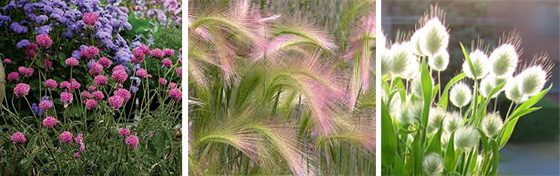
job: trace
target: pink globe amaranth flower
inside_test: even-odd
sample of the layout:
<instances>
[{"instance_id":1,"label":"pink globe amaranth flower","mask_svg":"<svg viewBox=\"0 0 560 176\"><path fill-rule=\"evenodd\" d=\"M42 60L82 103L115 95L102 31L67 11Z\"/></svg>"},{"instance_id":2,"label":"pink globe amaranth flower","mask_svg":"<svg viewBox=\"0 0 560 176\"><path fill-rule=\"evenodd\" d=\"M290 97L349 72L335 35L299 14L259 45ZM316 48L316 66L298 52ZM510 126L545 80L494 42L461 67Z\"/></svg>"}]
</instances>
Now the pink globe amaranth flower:
<instances>
[{"instance_id":1,"label":"pink globe amaranth flower","mask_svg":"<svg viewBox=\"0 0 560 176\"><path fill-rule=\"evenodd\" d=\"M52 128L57 124L57 120L54 118L49 116L47 117L43 120L43 125L48 128Z\"/></svg>"},{"instance_id":2,"label":"pink globe amaranth flower","mask_svg":"<svg viewBox=\"0 0 560 176\"><path fill-rule=\"evenodd\" d=\"M8 58L5 58L3 61L3 63L8 64L12 63L12 60Z\"/></svg>"},{"instance_id":3,"label":"pink globe amaranth flower","mask_svg":"<svg viewBox=\"0 0 560 176\"><path fill-rule=\"evenodd\" d=\"M50 109L54 107L52 106L54 106L52 102L48 100L43 100L45 101L41 101L39 104L39 109L44 110Z\"/></svg>"},{"instance_id":4,"label":"pink globe amaranth flower","mask_svg":"<svg viewBox=\"0 0 560 176\"><path fill-rule=\"evenodd\" d=\"M53 79L49 79L45 81L45 87L49 89L53 89L57 87L58 87L58 86L57 82Z\"/></svg>"},{"instance_id":5,"label":"pink globe amaranth flower","mask_svg":"<svg viewBox=\"0 0 560 176\"><path fill-rule=\"evenodd\" d=\"M31 77L33 75L34 71L34 69L32 68L27 68L22 66L18 68L18 72L24 76L25 77Z\"/></svg>"},{"instance_id":6,"label":"pink globe amaranth flower","mask_svg":"<svg viewBox=\"0 0 560 176\"><path fill-rule=\"evenodd\" d=\"M139 140L137 136L135 135L131 135L129 136L125 139L125 143L130 146L133 151L138 145L139 141Z\"/></svg>"},{"instance_id":7,"label":"pink globe amaranth flower","mask_svg":"<svg viewBox=\"0 0 560 176\"><path fill-rule=\"evenodd\" d=\"M90 99L86 101L86 106L87 110L95 109L98 105L97 101L93 100L94 99Z\"/></svg>"},{"instance_id":8,"label":"pink globe amaranth flower","mask_svg":"<svg viewBox=\"0 0 560 176\"><path fill-rule=\"evenodd\" d=\"M95 75L101 73L103 69L103 66L100 64L96 63L92 63L90 66L90 68L89 73L93 75Z\"/></svg>"},{"instance_id":9,"label":"pink globe amaranth flower","mask_svg":"<svg viewBox=\"0 0 560 176\"><path fill-rule=\"evenodd\" d=\"M60 98L62 102L66 105L70 104L71 102L72 104L73 96L71 93L65 92L63 92L60 94Z\"/></svg>"},{"instance_id":10,"label":"pink globe amaranth flower","mask_svg":"<svg viewBox=\"0 0 560 176\"><path fill-rule=\"evenodd\" d=\"M124 101L124 99L119 96L115 96L117 95L110 97L109 96L108 101L109 105L114 109L119 109L122 105Z\"/></svg>"},{"instance_id":11,"label":"pink globe amaranth flower","mask_svg":"<svg viewBox=\"0 0 560 176\"><path fill-rule=\"evenodd\" d=\"M81 55L82 57L86 57L87 59L91 59L98 55L99 53L99 49L97 47L93 46L90 46L82 50L81 51Z\"/></svg>"},{"instance_id":12,"label":"pink globe amaranth flower","mask_svg":"<svg viewBox=\"0 0 560 176\"><path fill-rule=\"evenodd\" d=\"M150 52L150 50L148 46L144 45L141 45L137 47L144 53L146 53Z\"/></svg>"},{"instance_id":13,"label":"pink globe amaranth flower","mask_svg":"<svg viewBox=\"0 0 560 176\"><path fill-rule=\"evenodd\" d=\"M36 36L36 41L39 46L47 48L51 48L49 47L52 45L52 41L50 37L46 34L41 34Z\"/></svg>"},{"instance_id":14,"label":"pink globe amaranth flower","mask_svg":"<svg viewBox=\"0 0 560 176\"><path fill-rule=\"evenodd\" d=\"M112 73L112 79L116 81L116 82L123 83L128 79L128 73L127 75L126 71L122 70L117 70Z\"/></svg>"},{"instance_id":15,"label":"pink globe amaranth flower","mask_svg":"<svg viewBox=\"0 0 560 176\"><path fill-rule=\"evenodd\" d=\"M76 79L72 78L71 83L72 90L73 89L78 89L82 86L81 85Z\"/></svg>"},{"instance_id":16,"label":"pink globe amaranth flower","mask_svg":"<svg viewBox=\"0 0 560 176\"><path fill-rule=\"evenodd\" d=\"M178 58L178 61L181 65L182 63L182 58Z\"/></svg>"},{"instance_id":17,"label":"pink globe amaranth flower","mask_svg":"<svg viewBox=\"0 0 560 176\"><path fill-rule=\"evenodd\" d=\"M138 60L136 61L140 61L144 60L146 55L145 56L146 52L145 53L142 49L138 47L138 48L133 49L133 52L132 52L135 57Z\"/></svg>"},{"instance_id":18,"label":"pink globe amaranth flower","mask_svg":"<svg viewBox=\"0 0 560 176\"><path fill-rule=\"evenodd\" d=\"M177 74L178 77L181 78L182 78L182 67L177 67L179 68L175 68L177 69L175 70Z\"/></svg>"},{"instance_id":19,"label":"pink globe amaranth flower","mask_svg":"<svg viewBox=\"0 0 560 176\"><path fill-rule=\"evenodd\" d=\"M175 53L176 52L172 49L166 48L163 50L165 56L168 56L169 57L174 55Z\"/></svg>"},{"instance_id":20,"label":"pink globe amaranth flower","mask_svg":"<svg viewBox=\"0 0 560 176\"><path fill-rule=\"evenodd\" d=\"M173 63L170 59L166 58L162 60L162 64L164 67L168 67L172 66Z\"/></svg>"},{"instance_id":21,"label":"pink globe amaranth flower","mask_svg":"<svg viewBox=\"0 0 560 176\"><path fill-rule=\"evenodd\" d=\"M159 80L160 85L165 85L167 82L168 81L164 78L159 78L158 82Z\"/></svg>"},{"instance_id":22,"label":"pink globe amaranth flower","mask_svg":"<svg viewBox=\"0 0 560 176\"><path fill-rule=\"evenodd\" d=\"M68 143L72 143L73 139L73 134L71 132L66 131L62 132L59 136L59 140L63 143L68 144Z\"/></svg>"},{"instance_id":23,"label":"pink globe amaranth flower","mask_svg":"<svg viewBox=\"0 0 560 176\"><path fill-rule=\"evenodd\" d=\"M45 69L50 70L48 69L52 69L52 61L49 59L45 59L43 60L43 64L45 68Z\"/></svg>"},{"instance_id":24,"label":"pink globe amaranth flower","mask_svg":"<svg viewBox=\"0 0 560 176\"><path fill-rule=\"evenodd\" d=\"M26 142L27 141L25 135L21 132L17 131L19 132L15 132L11 137L10 140L15 144L22 144Z\"/></svg>"},{"instance_id":25,"label":"pink globe amaranth flower","mask_svg":"<svg viewBox=\"0 0 560 176\"><path fill-rule=\"evenodd\" d=\"M85 151L86 150L85 145L80 145L79 150L81 151Z\"/></svg>"},{"instance_id":26,"label":"pink globe amaranth flower","mask_svg":"<svg viewBox=\"0 0 560 176\"><path fill-rule=\"evenodd\" d=\"M125 138L130 134L130 130L129 130L126 128L120 128L118 131L120 135L124 138Z\"/></svg>"},{"instance_id":27,"label":"pink globe amaranth flower","mask_svg":"<svg viewBox=\"0 0 560 176\"><path fill-rule=\"evenodd\" d=\"M84 135L81 133L79 134L75 137L75 142L78 144L83 144L83 139Z\"/></svg>"},{"instance_id":28,"label":"pink globe amaranth flower","mask_svg":"<svg viewBox=\"0 0 560 176\"><path fill-rule=\"evenodd\" d=\"M104 85L108 83L107 77L103 75L99 75L95 76L94 80L94 84L97 86L101 86Z\"/></svg>"},{"instance_id":29,"label":"pink globe amaranth flower","mask_svg":"<svg viewBox=\"0 0 560 176\"><path fill-rule=\"evenodd\" d=\"M153 57L159 58L163 58L164 57L164 53L161 49L157 48L155 49L150 51L149 54Z\"/></svg>"},{"instance_id":30,"label":"pink globe amaranth flower","mask_svg":"<svg viewBox=\"0 0 560 176\"><path fill-rule=\"evenodd\" d=\"M83 20L84 24L90 26L94 26L98 19L98 15L94 13L90 12L88 12L83 15Z\"/></svg>"},{"instance_id":31,"label":"pink globe amaranth flower","mask_svg":"<svg viewBox=\"0 0 560 176\"><path fill-rule=\"evenodd\" d=\"M174 99L178 102L181 101L182 95L182 94L181 90L180 90L176 88L175 88L173 89L172 89L168 91L169 97L173 98Z\"/></svg>"},{"instance_id":32,"label":"pink globe amaranth flower","mask_svg":"<svg viewBox=\"0 0 560 176\"><path fill-rule=\"evenodd\" d=\"M7 79L9 82L16 81L19 79L19 73L15 72L12 72L8 74Z\"/></svg>"},{"instance_id":33,"label":"pink globe amaranth flower","mask_svg":"<svg viewBox=\"0 0 560 176\"><path fill-rule=\"evenodd\" d=\"M173 82L170 82L168 86L170 86L168 87L172 89L177 87L177 84Z\"/></svg>"},{"instance_id":34,"label":"pink globe amaranth flower","mask_svg":"<svg viewBox=\"0 0 560 176\"><path fill-rule=\"evenodd\" d=\"M111 66L112 65L112 61L105 57L101 57L97 62L97 63L102 65L103 67L107 68Z\"/></svg>"},{"instance_id":35,"label":"pink globe amaranth flower","mask_svg":"<svg viewBox=\"0 0 560 176\"><path fill-rule=\"evenodd\" d=\"M83 98L88 98L92 95L88 92L86 91L84 91L80 93L80 96Z\"/></svg>"},{"instance_id":36,"label":"pink globe amaranth flower","mask_svg":"<svg viewBox=\"0 0 560 176\"><path fill-rule=\"evenodd\" d=\"M60 83L59 87L62 89L62 88L66 88L70 89L72 86L72 84L71 83L67 81L64 81Z\"/></svg>"},{"instance_id":37,"label":"pink globe amaranth flower","mask_svg":"<svg viewBox=\"0 0 560 176\"><path fill-rule=\"evenodd\" d=\"M73 157L76 159L80 157L80 153L78 152L77 152L73 154Z\"/></svg>"},{"instance_id":38,"label":"pink globe amaranth flower","mask_svg":"<svg viewBox=\"0 0 560 176\"><path fill-rule=\"evenodd\" d=\"M138 69L136 72L136 76L140 77L141 78L146 78L147 76L147 71L144 69Z\"/></svg>"},{"instance_id":39,"label":"pink globe amaranth flower","mask_svg":"<svg viewBox=\"0 0 560 176\"><path fill-rule=\"evenodd\" d=\"M89 86L88 89L89 91L93 91L96 90L96 87L92 86Z\"/></svg>"},{"instance_id":40,"label":"pink globe amaranth flower","mask_svg":"<svg viewBox=\"0 0 560 176\"><path fill-rule=\"evenodd\" d=\"M23 83L18 83L14 88L14 93L16 96L17 97L23 97L28 95L30 88L31 87L27 84Z\"/></svg>"},{"instance_id":41,"label":"pink globe amaranth flower","mask_svg":"<svg viewBox=\"0 0 560 176\"><path fill-rule=\"evenodd\" d=\"M124 66L122 65L118 65L114 67L112 71L114 72L117 71L125 71L126 73L126 70Z\"/></svg>"},{"instance_id":42,"label":"pink globe amaranth flower","mask_svg":"<svg viewBox=\"0 0 560 176\"><path fill-rule=\"evenodd\" d=\"M97 91L93 92L93 98L97 100L102 100L104 97L104 95L102 91Z\"/></svg>"},{"instance_id":43,"label":"pink globe amaranth flower","mask_svg":"<svg viewBox=\"0 0 560 176\"><path fill-rule=\"evenodd\" d=\"M121 97L125 102L129 100L131 98L131 94L128 90L124 89L119 89L115 91L114 94L115 95Z\"/></svg>"},{"instance_id":44,"label":"pink globe amaranth flower","mask_svg":"<svg viewBox=\"0 0 560 176\"><path fill-rule=\"evenodd\" d=\"M67 66L74 67L79 65L79 60L78 60L75 58L67 58L65 61L65 63Z\"/></svg>"}]
</instances>

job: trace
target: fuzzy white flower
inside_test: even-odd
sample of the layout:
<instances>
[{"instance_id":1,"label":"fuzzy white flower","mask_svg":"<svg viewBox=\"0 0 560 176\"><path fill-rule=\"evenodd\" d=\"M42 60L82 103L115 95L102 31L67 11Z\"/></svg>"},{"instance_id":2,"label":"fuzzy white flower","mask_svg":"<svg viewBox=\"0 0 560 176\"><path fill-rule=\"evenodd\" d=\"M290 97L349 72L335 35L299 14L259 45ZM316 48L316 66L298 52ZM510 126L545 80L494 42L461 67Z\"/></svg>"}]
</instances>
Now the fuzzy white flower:
<instances>
[{"instance_id":1,"label":"fuzzy white flower","mask_svg":"<svg viewBox=\"0 0 560 176\"><path fill-rule=\"evenodd\" d=\"M429 20L424 26L421 33L424 34L419 37L420 43L420 47L423 54L429 56L434 56L438 53L442 52L447 48L449 40L449 35L446 28L437 17Z\"/></svg>"},{"instance_id":2,"label":"fuzzy white flower","mask_svg":"<svg viewBox=\"0 0 560 176\"><path fill-rule=\"evenodd\" d=\"M525 102L528 98L528 96L524 94L520 86L520 82L521 82L518 76L515 77L505 85L505 94L508 99L513 101L516 103L520 103Z\"/></svg>"},{"instance_id":3,"label":"fuzzy white flower","mask_svg":"<svg viewBox=\"0 0 560 176\"><path fill-rule=\"evenodd\" d=\"M378 51L380 52L381 68L381 72L382 76L386 76L390 75L392 71L391 68L392 62L391 58L390 51L384 47L383 48L379 48Z\"/></svg>"},{"instance_id":4,"label":"fuzzy white flower","mask_svg":"<svg viewBox=\"0 0 560 176\"><path fill-rule=\"evenodd\" d=\"M423 107L423 103L408 102L404 104L403 104L398 115L397 116L397 121L404 125L409 125L415 123L417 123L421 115Z\"/></svg>"},{"instance_id":5,"label":"fuzzy white flower","mask_svg":"<svg viewBox=\"0 0 560 176\"><path fill-rule=\"evenodd\" d=\"M430 67L437 71L444 71L447 67L449 63L449 57L450 57L447 51L445 50L433 56L428 59L428 63Z\"/></svg>"},{"instance_id":6,"label":"fuzzy white flower","mask_svg":"<svg viewBox=\"0 0 560 176\"><path fill-rule=\"evenodd\" d=\"M444 129L446 133L450 134L459 128L463 127L463 119L459 113L458 112L455 112L451 113L447 113L447 117L444 118Z\"/></svg>"},{"instance_id":7,"label":"fuzzy white flower","mask_svg":"<svg viewBox=\"0 0 560 176\"><path fill-rule=\"evenodd\" d=\"M479 138L478 132L475 128L469 127L464 127L460 128L455 131L454 142L455 147L456 147L466 152L466 151L470 151L478 142Z\"/></svg>"},{"instance_id":8,"label":"fuzzy white flower","mask_svg":"<svg viewBox=\"0 0 560 176\"><path fill-rule=\"evenodd\" d=\"M518 55L514 46L510 44L503 44L497 48L493 51L489 58L490 64L490 70L496 75L500 77L509 76L507 75L512 75L515 70L517 66L518 59Z\"/></svg>"},{"instance_id":9,"label":"fuzzy white flower","mask_svg":"<svg viewBox=\"0 0 560 176\"><path fill-rule=\"evenodd\" d=\"M471 90L468 85L463 82L457 82L450 90L450 96L449 96L451 103L455 106L460 108L463 107L468 104L471 100L472 93Z\"/></svg>"},{"instance_id":10,"label":"fuzzy white flower","mask_svg":"<svg viewBox=\"0 0 560 176\"><path fill-rule=\"evenodd\" d=\"M483 97L488 97L489 95L495 87L494 83L495 79L495 76L492 74L490 74L490 75L484 78L480 83L479 91ZM490 98L494 98L497 97L498 94L496 93Z\"/></svg>"},{"instance_id":11,"label":"fuzzy white flower","mask_svg":"<svg viewBox=\"0 0 560 176\"><path fill-rule=\"evenodd\" d=\"M491 137L499 133L503 125L503 121L498 113L490 113L485 116L484 119L481 124L481 128L484 133L489 137Z\"/></svg>"},{"instance_id":12,"label":"fuzzy white flower","mask_svg":"<svg viewBox=\"0 0 560 176\"><path fill-rule=\"evenodd\" d=\"M408 77L409 77L411 73L418 72L419 66L418 62L416 59L416 55L415 57L409 48L409 43L396 43L391 46L390 52L389 50L390 60L390 69L393 76Z\"/></svg>"},{"instance_id":13,"label":"fuzzy white flower","mask_svg":"<svg viewBox=\"0 0 560 176\"><path fill-rule=\"evenodd\" d=\"M447 113L443 108L439 107L433 107L430 109L430 113L429 115L427 132L430 133L434 133L438 131L441 127L443 123L444 119L447 115Z\"/></svg>"},{"instance_id":14,"label":"fuzzy white flower","mask_svg":"<svg viewBox=\"0 0 560 176\"><path fill-rule=\"evenodd\" d=\"M413 53L419 56L424 56L420 47L421 46L420 41L420 37L424 36L424 28L418 28L411 37L410 40L411 46L410 46Z\"/></svg>"},{"instance_id":15,"label":"fuzzy white flower","mask_svg":"<svg viewBox=\"0 0 560 176\"><path fill-rule=\"evenodd\" d=\"M437 176L442 175L443 169L443 159L436 153L431 153L427 155L426 155L422 163L423 169L426 174L432 176Z\"/></svg>"},{"instance_id":16,"label":"fuzzy white flower","mask_svg":"<svg viewBox=\"0 0 560 176\"><path fill-rule=\"evenodd\" d=\"M472 79L481 79L488 74L488 65L487 67L488 61L488 57L483 51L479 50L472 51L474 52L469 53L469 56L473 66L473 69L471 70L470 66L466 58L462 66L463 71L466 75L468 77Z\"/></svg>"},{"instance_id":17,"label":"fuzzy white flower","mask_svg":"<svg viewBox=\"0 0 560 176\"><path fill-rule=\"evenodd\" d=\"M524 95L529 96L529 97L537 94L543 89L545 82L546 84L546 79L547 73L543 70L541 66L533 66L526 68L517 76L520 82L519 83L520 89L523 94Z\"/></svg>"}]
</instances>

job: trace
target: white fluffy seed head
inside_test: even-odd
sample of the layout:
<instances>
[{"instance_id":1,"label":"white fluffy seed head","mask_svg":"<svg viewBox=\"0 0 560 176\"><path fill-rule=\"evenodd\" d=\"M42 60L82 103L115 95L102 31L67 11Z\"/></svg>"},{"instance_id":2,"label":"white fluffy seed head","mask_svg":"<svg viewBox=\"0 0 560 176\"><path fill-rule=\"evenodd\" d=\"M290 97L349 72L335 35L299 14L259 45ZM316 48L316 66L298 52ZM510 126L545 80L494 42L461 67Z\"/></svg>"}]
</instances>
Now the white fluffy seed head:
<instances>
[{"instance_id":1,"label":"white fluffy seed head","mask_svg":"<svg viewBox=\"0 0 560 176\"><path fill-rule=\"evenodd\" d=\"M455 131L454 142L455 147L461 149L466 152L466 151L470 151L478 142L479 137L478 132L475 128L469 127L461 127Z\"/></svg>"},{"instance_id":2,"label":"white fluffy seed head","mask_svg":"<svg viewBox=\"0 0 560 176\"><path fill-rule=\"evenodd\" d=\"M459 113L458 112L455 112L451 113L447 113L447 117L444 118L444 129L446 133L450 134L459 128L463 127L463 119Z\"/></svg>"},{"instance_id":3,"label":"white fluffy seed head","mask_svg":"<svg viewBox=\"0 0 560 176\"><path fill-rule=\"evenodd\" d=\"M497 48L493 51L489 58L490 64L490 70L496 75L502 77L510 75L512 75L515 70L517 66L518 59L518 55L515 48L512 44L503 44Z\"/></svg>"},{"instance_id":4,"label":"white fluffy seed head","mask_svg":"<svg viewBox=\"0 0 560 176\"><path fill-rule=\"evenodd\" d=\"M444 71L447 67L449 63L449 55L447 51L445 50L433 56L428 59L428 63L430 67L437 71Z\"/></svg>"},{"instance_id":5,"label":"white fluffy seed head","mask_svg":"<svg viewBox=\"0 0 560 176\"><path fill-rule=\"evenodd\" d=\"M392 62L391 58L390 51L384 47L382 48L379 49L381 50L377 50L380 52L381 66L381 72L382 76L388 76L390 75L392 71L391 68Z\"/></svg>"},{"instance_id":6,"label":"white fluffy seed head","mask_svg":"<svg viewBox=\"0 0 560 176\"><path fill-rule=\"evenodd\" d=\"M526 68L517 76L520 82L519 83L520 89L523 94L523 95L530 96L528 97L533 96L537 94L543 89L544 85L546 82L547 73L543 70L541 66L532 66L527 68Z\"/></svg>"},{"instance_id":7,"label":"white fluffy seed head","mask_svg":"<svg viewBox=\"0 0 560 176\"><path fill-rule=\"evenodd\" d=\"M413 79L411 84L412 88L412 93L418 97L422 98L424 97L423 95L421 79L421 74L417 74L414 79ZM432 87L434 87L434 80L432 77Z\"/></svg>"},{"instance_id":8,"label":"white fluffy seed head","mask_svg":"<svg viewBox=\"0 0 560 176\"><path fill-rule=\"evenodd\" d=\"M503 125L503 121L498 113L490 113L485 116L483 122L482 120L481 127L482 131L487 135L485 136L491 137L499 133Z\"/></svg>"},{"instance_id":9,"label":"white fluffy seed head","mask_svg":"<svg viewBox=\"0 0 560 176\"><path fill-rule=\"evenodd\" d=\"M468 77L472 79L481 79L488 74L488 65L487 67L488 61L488 57L483 51L479 50L476 50L468 54L473 65L473 69L471 71L470 65L466 59L465 60L462 66L463 71L466 75Z\"/></svg>"},{"instance_id":10,"label":"white fluffy seed head","mask_svg":"<svg viewBox=\"0 0 560 176\"><path fill-rule=\"evenodd\" d=\"M491 92L495 87L493 83L494 83L495 79L495 78L492 74L482 79L482 81L480 83L479 91L483 97L488 97ZM498 97L496 96L498 95L497 93L492 96L492 98Z\"/></svg>"},{"instance_id":11,"label":"white fluffy seed head","mask_svg":"<svg viewBox=\"0 0 560 176\"><path fill-rule=\"evenodd\" d=\"M420 47L421 46L420 41L420 37L424 36L424 30L421 30L425 28L418 28L411 37L410 40L411 45L411 49L415 55L422 56L424 56Z\"/></svg>"},{"instance_id":12,"label":"white fluffy seed head","mask_svg":"<svg viewBox=\"0 0 560 176\"><path fill-rule=\"evenodd\" d=\"M424 172L428 175L431 176L438 176L442 175L443 169L443 159L436 153L430 153L424 157L422 164Z\"/></svg>"},{"instance_id":13,"label":"white fluffy seed head","mask_svg":"<svg viewBox=\"0 0 560 176\"><path fill-rule=\"evenodd\" d=\"M450 90L449 96L451 103L455 106L460 108L466 106L471 100L472 93L470 87L466 84L463 82L459 82L454 85L453 86Z\"/></svg>"},{"instance_id":14,"label":"white fluffy seed head","mask_svg":"<svg viewBox=\"0 0 560 176\"><path fill-rule=\"evenodd\" d=\"M418 70L419 64L411 50L410 51L409 43L396 43L391 46L390 52L389 50L390 62L390 69L389 69L393 75L394 76L406 77L410 77L410 74L412 74L419 71Z\"/></svg>"},{"instance_id":15,"label":"white fluffy seed head","mask_svg":"<svg viewBox=\"0 0 560 176\"><path fill-rule=\"evenodd\" d=\"M420 47L423 54L429 56L433 56L441 52L447 48L449 40L449 35L446 28L442 23L439 18L435 17L426 22L422 30L422 34L419 38L420 42Z\"/></svg>"},{"instance_id":16,"label":"white fluffy seed head","mask_svg":"<svg viewBox=\"0 0 560 176\"><path fill-rule=\"evenodd\" d=\"M528 98L528 96L524 94L521 88L520 84L521 82L519 77L517 76L510 81L506 83L505 88L505 94L508 99L516 103L520 103L525 102Z\"/></svg>"},{"instance_id":17,"label":"white fluffy seed head","mask_svg":"<svg viewBox=\"0 0 560 176\"><path fill-rule=\"evenodd\" d=\"M422 104L420 103L415 103L407 102L401 106L400 111L397 116L397 121L398 121L403 125L408 125L419 122L418 121L417 118L417 113L416 111L418 104Z\"/></svg>"},{"instance_id":18,"label":"white fluffy seed head","mask_svg":"<svg viewBox=\"0 0 560 176\"><path fill-rule=\"evenodd\" d=\"M443 121L447 115L447 113L443 108L439 107L432 107L430 110L430 112L428 122L427 132L431 134L437 132L441 127L443 123Z\"/></svg>"}]
</instances>

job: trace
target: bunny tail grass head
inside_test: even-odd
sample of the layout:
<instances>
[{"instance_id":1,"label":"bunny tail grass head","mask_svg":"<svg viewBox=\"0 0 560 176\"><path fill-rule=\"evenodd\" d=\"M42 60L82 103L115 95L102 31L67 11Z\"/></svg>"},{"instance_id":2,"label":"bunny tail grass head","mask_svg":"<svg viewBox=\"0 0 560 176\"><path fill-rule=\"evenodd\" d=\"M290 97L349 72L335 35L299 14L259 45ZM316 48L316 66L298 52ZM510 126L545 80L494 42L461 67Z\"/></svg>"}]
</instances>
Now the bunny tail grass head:
<instances>
[{"instance_id":1,"label":"bunny tail grass head","mask_svg":"<svg viewBox=\"0 0 560 176\"><path fill-rule=\"evenodd\" d=\"M434 133L438 131L441 127L445 118L447 115L447 113L443 108L439 107L432 107L430 111L428 122L428 126L427 131L429 133Z\"/></svg>"},{"instance_id":2,"label":"bunny tail grass head","mask_svg":"<svg viewBox=\"0 0 560 176\"><path fill-rule=\"evenodd\" d=\"M417 30L419 43L419 47L422 55L433 57L439 53L446 50L449 42L449 34L444 24L445 13L436 5L431 7L428 13L427 11L420 21L419 26L424 26Z\"/></svg>"},{"instance_id":3,"label":"bunny tail grass head","mask_svg":"<svg viewBox=\"0 0 560 176\"><path fill-rule=\"evenodd\" d=\"M473 68L470 68L470 65L466 59L465 60L462 66L463 70L463 71L466 75L468 77L472 79L480 79L484 77L488 74L488 65L487 67L488 61L488 57L482 50L478 49L468 54L472 63Z\"/></svg>"},{"instance_id":4,"label":"bunny tail grass head","mask_svg":"<svg viewBox=\"0 0 560 176\"><path fill-rule=\"evenodd\" d=\"M466 126L466 127L459 128L455 133L454 144L456 147L464 151L470 151L477 143L479 139L478 131L475 128Z\"/></svg>"},{"instance_id":5,"label":"bunny tail grass head","mask_svg":"<svg viewBox=\"0 0 560 176\"><path fill-rule=\"evenodd\" d=\"M428 63L430 67L437 71L444 71L447 67L449 63L449 53L445 50L433 56L428 59Z\"/></svg>"},{"instance_id":6,"label":"bunny tail grass head","mask_svg":"<svg viewBox=\"0 0 560 176\"><path fill-rule=\"evenodd\" d=\"M462 82L457 82L450 90L450 97L449 97L452 104L457 107L461 108L467 105L471 100L472 93L470 88L466 83Z\"/></svg>"},{"instance_id":7,"label":"bunny tail grass head","mask_svg":"<svg viewBox=\"0 0 560 176\"><path fill-rule=\"evenodd\" d=\"M418 71L419 65L418 61L409 48L409 43L394 43L389 51L390 59L390 69L394 77L395 76L399 76L406 79L409 79L415 76Z\"/></svg>"},{"instance_id":8,"label":"bunny tail grass head","mask_svg":"<svg viewBox=\"0 0 560 176\"><path fill-rule=\"evenodd\" d=\"M494 113L487 114L481 124L481 127L482 131L487 135L485 136L491 137L499 133L503 125L503 121L498 113L492 112Z\"/></svg>"},{"instance_id":9,"label":"bunny tail grass head","mask_svg":"<svg viewBox=\"0 0 560 176\"><path fill-rule=\"evenodd\" d=\"M512 75L514 72L517 66L518 60L518 54L517 54L515 46L511 44L503 44L497 48L493 51L489 58L490 66L490 71L496 75L499 76L503 76Z\"/></svg>"},{"instance_id":10,"label":"bunny tail grass head","mask_svg":"<svg viewBox=\"0 0 560 176\"><path fill-rule=\"evenodd\" d=\"M459 128L463 127L463 119L461 115L457 112L452 112L454 113L447 113L447 115L444 119L443 126L444 124L444 129L446 133L450 134Z\"/></svg>"},{"instance_id":11,"label":"bunny tail grass head","mask_svg":"<svg viewBox=\"0 0 560 176\"><path fill-rule=\"evenodd\" d=\"M422 164L423 169L426 174L432 176L438 176L442 175L443 169L443 160L438 153L431 153L424 157Z\"/></svg>"}]
</instances>

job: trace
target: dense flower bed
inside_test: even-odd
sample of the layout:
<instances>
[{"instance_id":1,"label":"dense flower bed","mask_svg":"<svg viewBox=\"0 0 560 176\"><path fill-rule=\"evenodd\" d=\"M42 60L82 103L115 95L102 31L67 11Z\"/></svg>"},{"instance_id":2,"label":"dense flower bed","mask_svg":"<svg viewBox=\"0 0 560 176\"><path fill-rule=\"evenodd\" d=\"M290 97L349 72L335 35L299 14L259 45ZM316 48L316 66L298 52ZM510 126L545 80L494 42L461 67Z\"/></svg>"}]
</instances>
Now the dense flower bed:
<instances>
[{"instance_id":1,"label":"dense flower bed","mask_svg":"<svg viewBox=\"0 0 560 176\"><path fill-rule=\"evenodd\" d=\"M4 174L14 175L23 174L122 174L140 171L155 174L177 174L180 170L180 143L173 134L178 130L181 116L181 83L182 67L180 46L168 46L171 48L156 48L144 45L139 41L132 42L123 36L123 32L133 29L128 20L127 9L114 0L101 1L28 1L22 0L3 4L0 14L0 26L7 38L1 41L2 46L7 46L0 53L2 60L0 67L0 118L2 118L0 130L0 171Z\"/></svg>"}]
</instances>

